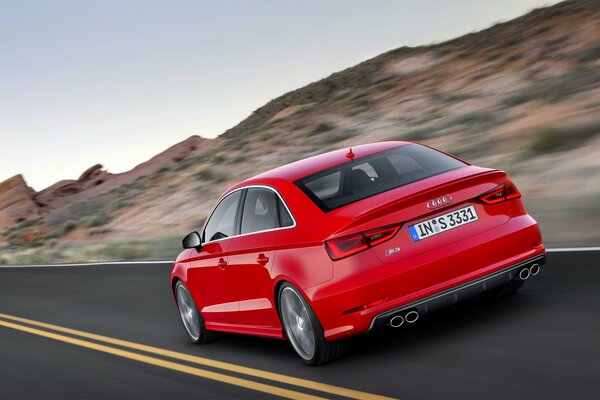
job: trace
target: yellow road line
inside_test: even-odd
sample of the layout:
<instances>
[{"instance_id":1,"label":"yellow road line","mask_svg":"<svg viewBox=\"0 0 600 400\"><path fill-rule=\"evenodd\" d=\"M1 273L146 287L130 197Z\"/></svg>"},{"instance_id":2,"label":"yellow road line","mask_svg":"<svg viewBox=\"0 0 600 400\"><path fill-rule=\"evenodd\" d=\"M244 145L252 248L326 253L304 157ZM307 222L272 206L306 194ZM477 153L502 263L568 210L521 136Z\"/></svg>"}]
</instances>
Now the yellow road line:
<instances>
[{"instance_id":1,"label":"yellow road line","mask_svg":"<svg viewBox=\"0 0 600 400\"><path fill-rule=\"evenodd\" d=\"M65 336L13 323L0 320L0 325L9 328L67 343L122 357L176 371L185 373L225 383L290 399L323 399L319 397L252 381L181 364L143 355L136 353Z\"/></svg>"},{"instance_id":2,"label":"yellow road line","mask_svg":"<svg viewBox=\"0 0 600 400\"><path fill-rule=\"evenodd\" d=\"M91 333L33 320L1 313L0 318L26 323L31 325L45 328L98 341L129 348L184 361L265 379L301 387L339 396L355 399L391 400L392 398L365 392L294 377L239 365L173 351L151 346L114 338Z\"/></svg>"}]
</instances>

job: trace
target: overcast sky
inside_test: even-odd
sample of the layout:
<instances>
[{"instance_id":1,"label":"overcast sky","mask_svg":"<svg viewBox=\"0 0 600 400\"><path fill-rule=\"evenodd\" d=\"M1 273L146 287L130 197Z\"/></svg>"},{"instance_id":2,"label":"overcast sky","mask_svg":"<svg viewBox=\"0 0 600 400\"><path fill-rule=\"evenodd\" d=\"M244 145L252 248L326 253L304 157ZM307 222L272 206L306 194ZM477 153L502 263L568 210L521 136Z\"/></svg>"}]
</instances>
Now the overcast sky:
<instances>
[{"instance_id":1,"label":"overcast sky","mask_svg":"<svg viewBox=\"0 0 600 400\"><path fill-rule=\"evenodd\" d=\"M84 169L99 162L113 172L123 172L192 134L213 138L236 124L270 99L393 48L439 42L516 17L532 9L557 2L549 0L494 0L316 1L114 1L24 1L0 1L0 181L22 172L30 185L39 190L61 179L77 178Z\"/></svg>"}]
</instances>

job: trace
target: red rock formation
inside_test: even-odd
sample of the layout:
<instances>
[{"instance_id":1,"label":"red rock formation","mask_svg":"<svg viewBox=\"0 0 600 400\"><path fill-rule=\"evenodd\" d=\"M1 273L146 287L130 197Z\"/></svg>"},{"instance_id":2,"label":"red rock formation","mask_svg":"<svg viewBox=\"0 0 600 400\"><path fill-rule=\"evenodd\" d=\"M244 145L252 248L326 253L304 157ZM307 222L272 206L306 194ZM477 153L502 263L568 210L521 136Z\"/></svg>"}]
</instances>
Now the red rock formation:
<instances>
[{"instance_id":1,"label":"red rock formation","mask_svg":"<svg viewBox=\"0 0 600 400\"><path fill-rule=\"evenodd\" d=\"M102 184L109 180L115 176L102 169L103 165L97 164L83 172L77 180L62 180L41 191L35 195L35 201L43 207L49 206L54 208L62 206L70 202L70 197L91 188Z\"/></svg>"},{"instance_id":2,"label":"red rock formation","mask_svg":"<svg viewBox=\"0 0 600 400\"><path fill-rule=\"evenodd\" d=\"M73 202L109 191L118 186L134 181L141 176L148 175L154 173L164 166L173 167L186 158L208 153L210 140L204 139L198 136L192 136L187 139L174 145L153 157L149 160L138 165L129 171L117 174L112 174L103 169L102 165L96 164L82 173L78 179L62 180L37 193L27 186L21 175L15 176L0 184L0 230L33 215L38 215L43 209L45 213L63 207Z\"/></svg>"},{"instance_id":3,"label":"red rock formation","mask_svg":"<svg viewBox=\"0 0 600 400\"><path fill-rule=\"evenodd\" d=\"M35 201L35 191L27 185L22 175L18 174L0 183L0 228L12 225L33 217L39 215L40 208Z\"/></svg>"}]
</instances>

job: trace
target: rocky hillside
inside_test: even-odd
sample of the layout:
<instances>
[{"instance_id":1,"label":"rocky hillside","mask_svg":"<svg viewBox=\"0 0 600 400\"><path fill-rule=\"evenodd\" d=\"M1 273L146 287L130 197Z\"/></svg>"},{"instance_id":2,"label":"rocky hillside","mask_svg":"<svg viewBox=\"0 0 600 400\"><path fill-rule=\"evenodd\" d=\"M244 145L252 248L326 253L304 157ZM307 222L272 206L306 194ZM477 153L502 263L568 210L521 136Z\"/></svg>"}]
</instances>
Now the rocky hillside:
<instances>
[{"instance_id":1,"label":"rocky hillside","mask_svg":"<svg viewBox=\"0 0 600 400\"><path fill-rule=\"evenodd\" d=\"M121 258L171 258L178 252L178 238L192 229L199 229L217 196L229 185L263 170L327 150L368 142L394 139L420 141L458 155L478 165L502 168L509 172L525 196L527 208L540 221L546 242L552 245L600 244L600 223L600 0L567 1L438 45L396 49L274 99L216 139L189 138L124 174L111 174L96 164L74 181L62 181L36 194L19 175L0 184L0 261L10 263Z\"/></svg>"}]
</instances>

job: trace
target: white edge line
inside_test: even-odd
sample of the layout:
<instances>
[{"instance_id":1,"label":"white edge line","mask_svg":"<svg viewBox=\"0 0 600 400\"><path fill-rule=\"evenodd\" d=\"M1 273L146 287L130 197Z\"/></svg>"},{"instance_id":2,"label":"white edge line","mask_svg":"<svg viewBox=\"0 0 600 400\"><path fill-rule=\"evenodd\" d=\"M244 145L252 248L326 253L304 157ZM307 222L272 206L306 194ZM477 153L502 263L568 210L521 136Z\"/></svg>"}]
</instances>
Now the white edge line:
<instances>
[{"instance_id":1,"label":"white edge line","mask_svg":"<svg viewBox=\"0 0 600 400\"><path fill-rule=\"evenodd\" d=\"M127 265L136 265L159 264L173 264L174 260L154 260L152 261L124 261L102 262L82 263L60 264L51 264L43 265L45 264L31 265L0 265L0 268L35 268L58 267L68 267L91 266L104 266ZM600 247L567 247L563 248L551 248L545 249L549 253L572 252L589 252L600 251Z\"/></svg>"},{"instance_id":2,"label":"white edge line","mask_svg":"<svg viewBox=\"0 0 600 400\"><path fill-rule=\"evenodd\" d=\"M600 247L568 247L564 248L554 248L546 249L547 252L575 252L596 251L600 251Z\"/></svg>"},{"instance_id":3,"label":"white edge line","mask_svg":"<svg viewBox=\"0 0 600 400\"><path fill-rule=\"evenodd\" d=\"M128 265L136 265L159 264L172 264L175 262L171 260L153 260L151 261L124 261L102 262L80 263L53 264L22 265L0 265L0 269L3 268L40 268L65 267L93 266L105 266Z\"/></svg>"}]
</instances>

